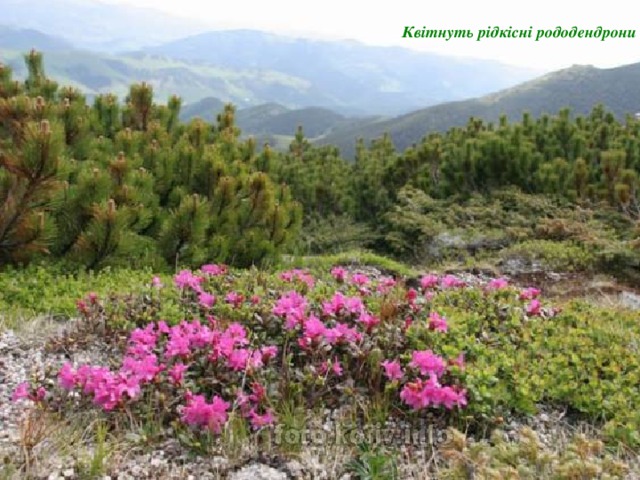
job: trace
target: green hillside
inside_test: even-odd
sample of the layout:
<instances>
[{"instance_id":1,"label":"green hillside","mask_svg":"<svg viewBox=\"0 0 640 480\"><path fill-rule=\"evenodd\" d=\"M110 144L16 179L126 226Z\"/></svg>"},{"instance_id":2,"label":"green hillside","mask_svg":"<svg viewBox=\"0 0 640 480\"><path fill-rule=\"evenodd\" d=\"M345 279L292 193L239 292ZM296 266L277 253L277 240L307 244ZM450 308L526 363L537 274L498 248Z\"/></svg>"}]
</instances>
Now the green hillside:
<instances>
[{"instance_id":1,"label":"green hillside","mask_svg":"<svg viewBox=\"0 0 640 480\"><path fill-rule=\"evenodd\" d=\"M520 120L525 111L536 117L544 113L551 114L564 107L570 107L574 114L587 114L595 104L601 103L620 118L626 114L640 111L640 63L609 69L600 69L590 66L574 66L487 96L463 101L445 103L386 120L372 122L338 130L320 140L319 143L337 145L346 157L353 158L356 138L368 140L379 137L385 132L389 133L396 147L402 150L417 142L429 132L443 132L454 126L463 126L472 117L494 122L503 114L512 120Z\"/></svg>"},{"instance_id":2,"label":"green hillside","mask_svg":"<svg viewBox=\"0 0 640 480\"><path fill-rule=\"evenodd\" d=\"M47 72L50 77L60 83L75 86L91 96L102 93L113 93L121 97L127 93L130 85L137 82L144 81L153 85L159 99L165 99L177 93L187 104L208 97L222 98L240 107L264 103L281 92L287 92L291 95L305 96L306 83L299 79L277 72L240 71L212 66L200 65L143 54L135 54L118 56L82 51L71 50L47 52L45 57ZM14 69L17 77L25 78L26 72L23 62L24 51L6 50L0 47L0 57Z\"/></svg>"}]
</instances>

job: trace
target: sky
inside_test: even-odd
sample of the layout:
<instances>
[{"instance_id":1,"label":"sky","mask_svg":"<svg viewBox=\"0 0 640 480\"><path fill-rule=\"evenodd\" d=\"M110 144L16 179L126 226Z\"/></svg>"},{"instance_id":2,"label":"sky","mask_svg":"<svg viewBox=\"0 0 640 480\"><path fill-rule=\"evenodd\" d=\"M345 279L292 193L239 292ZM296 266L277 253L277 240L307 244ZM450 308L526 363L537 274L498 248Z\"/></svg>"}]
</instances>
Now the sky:
<instances>
[{"instance_id":1,"label":"sky","mask_svg":"<svg viewBox=\"0 0 640 480\"><path fill-rule=\"evenodd\" d=\"M149 7L176 15L205 22L218 29L239 28L256 29L288 35L326 39L352 39L371 45L388 46L392 45L449 55L491 59L514 65L548 71L577 64L589 64L604 68L640 62L640 31L636 32L636 38L597 39L577 38L551 38L534 41L537 30L555 29L558 25L568 30L575 25L579 29L594 29L600 26L604 29L640 30L640 16L635 16L628 1L614 0L579 4L553 0L542 0L525 2L486 0L467 1L449 0L434 1L398 0L380 2L349 0L324 0L312 2L301 0L105 0L109 2ZM402 38L405 26L433 29L467 29L473 31L473 39ZM533 38L520 39L498 38L477 40L478 30L497 27L504 29L527 29L533 26Z\"/></svg>"}]
</instances>

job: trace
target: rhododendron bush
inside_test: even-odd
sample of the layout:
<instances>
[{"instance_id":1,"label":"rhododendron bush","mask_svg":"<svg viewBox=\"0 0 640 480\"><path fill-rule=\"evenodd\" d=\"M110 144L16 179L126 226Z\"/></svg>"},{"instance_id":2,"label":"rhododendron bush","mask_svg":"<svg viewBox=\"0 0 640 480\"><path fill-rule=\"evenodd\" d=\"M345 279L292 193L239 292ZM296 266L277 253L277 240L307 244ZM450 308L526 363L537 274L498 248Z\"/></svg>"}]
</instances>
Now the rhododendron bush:
<instances>
[{"instance_id":1,"label":"rhododendron bush","mask_svg":"<svg viewBox=\"0 0 640 480\"><path fill-rule=\"evenodd\" d=\"M465 358L474 346L459 344L445 311L474 295L498 306L501 298L515 303L513 314L522 319L545 315L537 289L513 289L504 278L473 286L452 275L424 275L412 289L401 279L369 275L337 267L321 278L301 269L287 271L273 277L263 273L242 276L219 265L205 265L198 271L183 270L174 276L172 285L165 285L157 276L150 280L150 290L157 300L172 297L181 305L183 319L177 322L159 318L138 325L129 332L117 367L64 364L57 374L57 386L48 392L40 385L21 384L13 397L53 405L91 404L111 414L125 411L130 418L152 405L168 422L178 419L187 427L220 434L232 415L241 416L255 430L278 423L278 406L292 394L298 395L308 408L335 407L353 402L354 396L371 400L386 394L398 415L421 416L427 408L455 412L473 402L473 392L468 392ZM85 323L105 321L108 304L93 293L77 303ZM466 296L456 296L456 291L467 291Z\"/></svg>"}]
</instances>

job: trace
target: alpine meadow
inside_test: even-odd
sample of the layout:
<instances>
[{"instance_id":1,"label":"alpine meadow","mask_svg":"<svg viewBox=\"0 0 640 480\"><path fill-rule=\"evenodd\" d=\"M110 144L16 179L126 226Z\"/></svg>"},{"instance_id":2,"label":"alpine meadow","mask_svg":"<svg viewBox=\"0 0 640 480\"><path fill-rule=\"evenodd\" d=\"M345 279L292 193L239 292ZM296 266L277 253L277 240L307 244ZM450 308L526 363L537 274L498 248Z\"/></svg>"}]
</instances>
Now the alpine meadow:
<instances>
[{"instance_id":1,"label":"alpine meadow","mask_svg":"<svg viewBox=\"0 0 640 480\"><path fill-rule=\"evenodd\" d=\"M219 30L200 20L120 3L0 0L7 13L0 31L0 479L372 479L635 479L640 469L640 64L603 68L575 66L544 74L490 60L465 59L356 42L302 39L251 30ZM65 31L65 10L85 20Z\"/></svg>"}]
</instances>

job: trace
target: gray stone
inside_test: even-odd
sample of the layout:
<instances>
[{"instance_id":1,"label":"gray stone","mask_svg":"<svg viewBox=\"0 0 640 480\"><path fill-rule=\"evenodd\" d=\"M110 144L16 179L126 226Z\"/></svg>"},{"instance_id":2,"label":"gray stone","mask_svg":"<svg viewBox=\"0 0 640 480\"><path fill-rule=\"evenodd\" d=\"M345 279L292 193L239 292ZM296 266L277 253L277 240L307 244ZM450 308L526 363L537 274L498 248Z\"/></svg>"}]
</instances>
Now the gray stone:
<instances>
[{"instance_id":1,"label":"gray stone","mask_svg":"<svg viewBox=\"0 0 640 480\"><path fill-rule=\"evenodd\" d=\"M640 295L633 292L628 291L620 292L620 301L624 307L634 310L640 310Z\"/></svg>"},{"instance_id":2,"label":"gray stone","mask_svg":"<svg viewBox=\"0 0 640 480\"><path fill-rule=\"evenodd\" d=\"M263 464L256 463L243 468L231 474L229 478L231 480L287 480L288 476L283 472Z\"/></svg>"}]
</instances>

